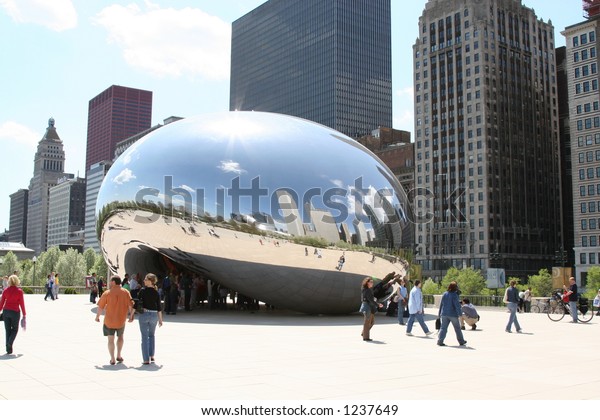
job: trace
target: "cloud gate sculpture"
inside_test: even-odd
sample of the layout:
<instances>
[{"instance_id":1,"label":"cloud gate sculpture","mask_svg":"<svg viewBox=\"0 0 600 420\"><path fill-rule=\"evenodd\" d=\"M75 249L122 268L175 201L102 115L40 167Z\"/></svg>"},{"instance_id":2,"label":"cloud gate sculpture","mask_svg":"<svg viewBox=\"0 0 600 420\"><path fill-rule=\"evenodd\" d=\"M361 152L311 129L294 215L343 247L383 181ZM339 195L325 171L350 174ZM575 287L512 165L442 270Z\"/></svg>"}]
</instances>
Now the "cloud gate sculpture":
<instances>
[{"instance_id":1,"label":"cloud gate sculpture","mask_svg":"<svg viewBox=\"0 0 600 420\"><path fill-rule=\"evenodd\" d=\"M396 178L377 157L357 142L333 129L298 118L264 112L225 112L184 119L164 126L147 135L129 148L114 162L101 187L97 202L97 230L104 256L111 270L117 274L153 272L161 276L172 270L189 270L247 296L278 307L306 313L336 314L356 312L360 305L360 284L365 275L381 279L391 272L404 273L406 262L393 256L400 248L413 248L412 218L406 195Z\"/></svg>"}]
</instances>

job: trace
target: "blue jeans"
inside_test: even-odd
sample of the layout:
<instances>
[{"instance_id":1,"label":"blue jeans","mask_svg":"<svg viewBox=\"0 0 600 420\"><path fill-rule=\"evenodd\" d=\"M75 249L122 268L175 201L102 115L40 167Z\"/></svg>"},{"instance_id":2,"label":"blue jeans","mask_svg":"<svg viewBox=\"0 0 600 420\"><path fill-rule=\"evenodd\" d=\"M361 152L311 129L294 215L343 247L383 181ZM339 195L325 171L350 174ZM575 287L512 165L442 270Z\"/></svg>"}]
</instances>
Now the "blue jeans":
<instances>
[{"instance_id":1,"label":"blue jeans","mask_svg":"<svg viewBox=\"0 0 600 420\"><path fill-rule=\"evenodd\" d=\"M455 331L458 342L462 345L466 342L463 336L460 325L459 318L457 317L445 316L441 316L441 325L438 337L438 344L442 344L446 336L449 324L452 323L453 327Z\"/></svg>"},{"instance_id":2,"label":"blue jeans","mask_svg":"<svg viewBox=\"0 0 600 420\"><path fill-rule=\"evenodd\" d=\"M402 298L398 303L398 318L399 324L405 325L404 324L403 315L405 307L401 304Z\"/></svg>"},{"instance_id":3,"label":"blue jeans","mask_svg":"<svg viewBox=\"0 0 600 420\"><path fill-rule=\"evenodd\" d=\"M569 301L569 310L570 310L573 322L578 322L577 317L577 302L575 301Z\"/></svg>"},{"instance_id":4,"label":"blue jeans","mask_svg":"<svg viewBox=\"0 0 600 420\"><path fill-rule=\"evenodd\" d=\"M6 338L6 350L8 353L12 353L12 347L18 332L20 316L20 312L16 311L10 310L5 309L3 312L5 328Z\"/></svg>"},{"instance_id":5,"label":"blue jeans","mask_svg":"<svg viewBox=\"0 0 600 420\"><path fill-rule=\"evenodd\" d=\"M158 320L158 313L145 310L145 312L139 315L139 324L142 338L141 347L144 362L149 362L151 357L154 357L155 351L155 331Z\"/></svg>"},{"instance_id":6,"label":"blue jeans","mask_svg":"<svg viewBox=\"0 0 600 420\"><path fill-rule=\"evenodd\" d=\"M414 314L410 314L408 320L407 326L406 333L411 333L413 324L414 324L415 320L417 320L424 332L427 333L430 331L424 321L423 314L421 313L416 313Z\"/></svg>"},{"instance_id":7,"label":"blue jeans","mask_svg":"<svg viewBox=\"0 0 600 420\"><path fill-rule=\"evenodd\" d=\"M521 328L517 319L517 314L518 303L508 302L507 306L510 312L509 321L506 327L506 331L511 331L512 324L514 323L516 329L520 332Z\"/></svg>"}]
</instances>

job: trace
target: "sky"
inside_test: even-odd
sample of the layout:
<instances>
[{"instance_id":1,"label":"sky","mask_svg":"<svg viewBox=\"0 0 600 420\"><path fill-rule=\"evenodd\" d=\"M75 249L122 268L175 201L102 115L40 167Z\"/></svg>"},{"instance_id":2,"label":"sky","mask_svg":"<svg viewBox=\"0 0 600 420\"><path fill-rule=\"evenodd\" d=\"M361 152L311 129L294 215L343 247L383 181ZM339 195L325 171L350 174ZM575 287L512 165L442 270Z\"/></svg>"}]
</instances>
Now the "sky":
<instances>
[{"instance_id":1,"label":"sky","mask_svg":"<svg viewBox=\"0 0 600 420\"><path fill-rule=\"evenodd\" d=\"M229 77L231 22L262 4L265 0L134 0L120 1L98 0L0 0L0 143L2 169L0 179L0 233L9 227L10 195L21 188L28 188L33 172L33 162L38 142L42 139L51 117L63 142L66 158L65 171L84 177L88 101L113 84L153 91L152 126L171 116L189 117L195 115L229 110ZM418 35L418 21L427 0L392 0L392 18L393 128L413 132L412 46ZM555 28L556 47L564 45L564 38L560 33L564 28L584 20L580 0L521 0L523 4L534 9L538 17L546 21L551 20Z\"/></svg>"}]
</instances>

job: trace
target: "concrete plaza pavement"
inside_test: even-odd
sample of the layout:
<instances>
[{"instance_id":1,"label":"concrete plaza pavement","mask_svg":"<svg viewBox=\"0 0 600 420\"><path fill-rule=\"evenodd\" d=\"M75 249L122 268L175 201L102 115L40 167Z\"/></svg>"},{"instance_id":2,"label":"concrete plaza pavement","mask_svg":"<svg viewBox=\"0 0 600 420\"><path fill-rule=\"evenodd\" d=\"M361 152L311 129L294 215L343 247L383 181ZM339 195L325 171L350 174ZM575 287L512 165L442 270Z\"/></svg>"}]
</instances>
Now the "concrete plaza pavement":
<instances>
[{"instance_id":1,"label":"concrete plaza pavement","mask_svg":"<svg viewBox=\"0 0 600 420\"><path fill-rule=\"evenodd\" d=\"M413 329L414 337L409 337L395 319L378 314L372 332L373 343L363 342L360 335L363 316L358 314L343 316L313 316L281 311L211 311L202 309L165 316L163 328L157 328L156 364L145 366L141 364L140 337L137 319L126 327L123 364L110 365L106 342L100 324L94 321L96 307L84 295L61 295L57 301L44 301L42 295L26 295L27 331L19 331L12 355L0 355L0 400L128 400L153 398L179 400L455 400L587 400L600 398L600 377L597 372L600 361L600 317L594 317L589 324L569 324L567 316L559 323L551 322L545 314L518 314L524 334L503 332L509 315L502 309L488 310L480 308L481 320L476 331L464 330L467 347L459 347L453 331L449 331L444 348L436 345L436 335L425 337L417 323ZM426 308L426 322L433 331L436 308Z\"/></svg>"}]
</instances>

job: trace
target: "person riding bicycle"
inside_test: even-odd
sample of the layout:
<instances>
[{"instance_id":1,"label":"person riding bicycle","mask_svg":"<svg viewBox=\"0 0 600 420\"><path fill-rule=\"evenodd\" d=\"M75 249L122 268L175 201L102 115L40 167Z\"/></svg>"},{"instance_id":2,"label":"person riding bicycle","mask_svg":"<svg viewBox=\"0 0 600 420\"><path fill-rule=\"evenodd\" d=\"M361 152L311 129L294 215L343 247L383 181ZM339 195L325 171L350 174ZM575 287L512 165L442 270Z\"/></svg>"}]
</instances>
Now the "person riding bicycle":
<instances>
[{"instance_id":1,"label":"person riding bicycle","mask_svg":"<svg viewBox=\"0 0 600 420\"><path fill-rule=\"evenodd\" d=\"M577 316L577 302L578 298L577 285L574 277L570 277L569 281L570 285L569 288L563 286L565 291L565 295L568 296L569 309L572 317L572 323L578 323Z\"/></svg>"}]
</instances>

